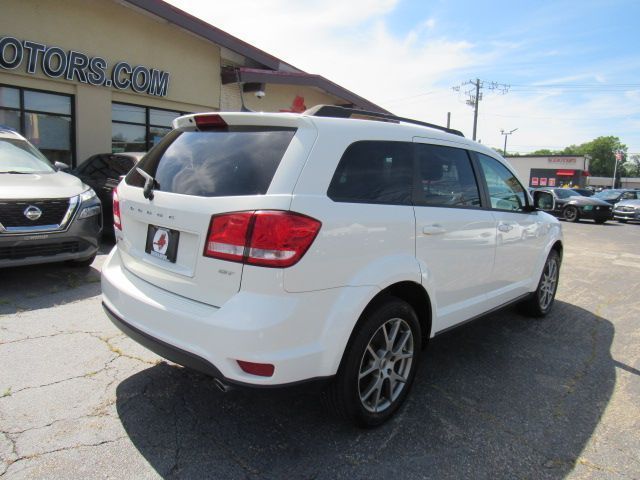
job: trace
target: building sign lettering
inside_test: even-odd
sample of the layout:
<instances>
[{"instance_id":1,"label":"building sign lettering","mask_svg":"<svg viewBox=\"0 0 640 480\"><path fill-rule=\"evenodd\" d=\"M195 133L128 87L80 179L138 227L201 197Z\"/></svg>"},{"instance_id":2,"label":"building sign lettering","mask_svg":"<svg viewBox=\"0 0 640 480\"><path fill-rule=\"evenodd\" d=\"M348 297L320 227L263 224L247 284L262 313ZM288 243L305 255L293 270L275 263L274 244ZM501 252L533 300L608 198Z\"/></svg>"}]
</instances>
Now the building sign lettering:
<instances>
[{"instance_id":1,"label":"building sign lettering","mask_svg":"<svg viewBox=\"0 0 640 480\"><path fill-rule=\"evenodd\" d=\"M548 160L549 163L556 163L571 164L575 164L577 160L575 157L568 158L564 157L549 157Z\"/></svg>"},{"instance_id":2,"label":"building sign lettering","mask_svg":"<svg viewBox=\"0 0 640 480\"><path fill-rule=\"evenodd\" d=\"M18 69L23 64L28 74L36 74L39 68L45 75L51 78L62 78L96 86L113 87L120 90L130 89L137 93L144 93L155 96L166 97L169 81L170 73L140 65L133 66L126 62L122 61L116 63L110 68L108 62L100 57L90 57L83 53L72 50L67 51L55 46L49 46L27 40L21 41L11 36L0 37L0 68L8 70Z\"/></svg>"}]
</instances>

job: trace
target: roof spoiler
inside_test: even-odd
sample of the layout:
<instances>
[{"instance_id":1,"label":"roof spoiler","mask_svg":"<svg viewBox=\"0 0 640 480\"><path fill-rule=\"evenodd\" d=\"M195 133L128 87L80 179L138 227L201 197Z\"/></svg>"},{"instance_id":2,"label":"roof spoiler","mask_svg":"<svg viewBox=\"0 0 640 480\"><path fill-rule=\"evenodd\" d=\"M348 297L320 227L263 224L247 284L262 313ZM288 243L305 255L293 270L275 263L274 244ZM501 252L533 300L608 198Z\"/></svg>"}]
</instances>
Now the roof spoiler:
<instances>
[{"instance_id":1,"label":"roof spoiler","mask_svg":"<svg viewBox=\"0 0 640 480\"><path fill-rule=\"evenodd\" d=\"M370 119L397 123L402 122L423 126L439 130L459 136L464 137L463 133L457 130L434 124L388 114L338 106L330 105L318 105L305 111L304 115L320 117L345 118Z\"/></svg>"}]
</instances>

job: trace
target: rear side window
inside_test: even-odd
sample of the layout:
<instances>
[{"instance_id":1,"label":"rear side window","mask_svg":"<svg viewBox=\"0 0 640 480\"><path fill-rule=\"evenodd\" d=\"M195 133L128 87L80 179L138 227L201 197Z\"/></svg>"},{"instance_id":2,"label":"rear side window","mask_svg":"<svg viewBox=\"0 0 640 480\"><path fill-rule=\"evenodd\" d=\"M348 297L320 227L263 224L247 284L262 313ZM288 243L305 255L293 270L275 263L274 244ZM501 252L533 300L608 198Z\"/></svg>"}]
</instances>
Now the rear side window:
<instances>
[{"instance_id":1,"label":"rear side window","mask_svg":"<svg viewBox=\"0 0 640 480\"><path fill-rule=\"evenodd\" d=\"M481 206L479 191L469 156L465 150L449 147L424 144L416 144L416 149L420 184L416 192L416 203L420 205L435 206L478 208Z\"/></svg>"},{"instance_id":2,"label":"rear side window","mask_svg":"<svg viewBox=\"0 0 640 480\"><path fill-rule=\"evenodd\" d=\"M196 131L173 131L154 147L140 163L139 167L154 177L157 183L154 190L197 196L210 197L252 195L261 195L266 193L282 158L297 130L289 128L259 127L230 127L225 129L204 132ZM134 168L126 178L126 183L135 186L144 187L144 179Z\"/></svg>"},{"instance_id":3,"label":"rear side window","mask_svg":"<svg viewBox=\"0 0 640 480\"><path fill-rule=\"evenodd\" d=\"M411 204L412 163L412 144L404 142L374 141L361 141L350 145L342 156L327 192L328 197L335 201L341 202L397 204L406 205Z\"/></svg>"}]
</instances>

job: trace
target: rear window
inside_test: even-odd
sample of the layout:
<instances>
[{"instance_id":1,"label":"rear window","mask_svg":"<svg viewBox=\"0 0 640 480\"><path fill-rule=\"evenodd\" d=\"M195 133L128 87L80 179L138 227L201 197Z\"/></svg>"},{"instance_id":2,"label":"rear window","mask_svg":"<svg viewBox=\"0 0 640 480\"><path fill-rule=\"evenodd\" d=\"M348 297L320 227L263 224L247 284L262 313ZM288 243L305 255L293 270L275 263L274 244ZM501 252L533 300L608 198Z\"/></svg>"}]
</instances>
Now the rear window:
<instances>
[{"instance_id":1,"label":"rear window","mask_svg":"<svg viewBox=\"0 0 640 480\"><path fill-rule=\"evenodd\" d=\"M208 197L252 195L261 195L266 193L280 162L297 130L292 128L258 127L230 127L226 129L202 132L198 131L172 131L137 165L157 180L155 190L181 194ZM133 186L144 187L144 179L134 168L126 178L126 183Z\"/></svg>"}]
</instances>

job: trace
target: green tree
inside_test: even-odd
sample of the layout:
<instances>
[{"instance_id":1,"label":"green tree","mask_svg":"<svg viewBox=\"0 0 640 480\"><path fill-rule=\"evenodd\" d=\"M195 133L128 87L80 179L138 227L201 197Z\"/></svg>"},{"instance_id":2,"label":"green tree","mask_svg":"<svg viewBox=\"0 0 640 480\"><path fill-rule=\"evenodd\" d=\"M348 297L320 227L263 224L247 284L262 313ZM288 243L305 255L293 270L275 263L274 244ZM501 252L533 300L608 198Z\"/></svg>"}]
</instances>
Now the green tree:
<instances>
[{"instance_id":1,"label":"green tree","mask_svg":"<svg viewBox=\"0 0 640 480\"><path fill-rule=\"evenodd\" d=\"M558 152L547 149L542 149L531 152L529 155L533 155L534 156L538 155L543 156L549 156L558 154Z\"/></svg>"},{"instance_id":2,"label":"green tree","mask_svg":"<svg viewBox=\"0 0 640 480\"><path fill-rule=\"evenodd\" d=\"M627 161L623 163L622 168L622 172L621 176L632 177L640 177L640 155L632 155Z\"/></svg>"},{"instance_id":3,"label":"green tree","mask_svg":"<svg viewBox=\"0 0 640 480\"><path fill-rule=\"evenodd\" d=\"M615 150L622 150L626 155L627 146L621 143L618 137L612 136L599 137L577 147L582 155L589 155L591 159L589 169L593 176L613 176L615 163Z\"/></svg>"}]
</instances>

